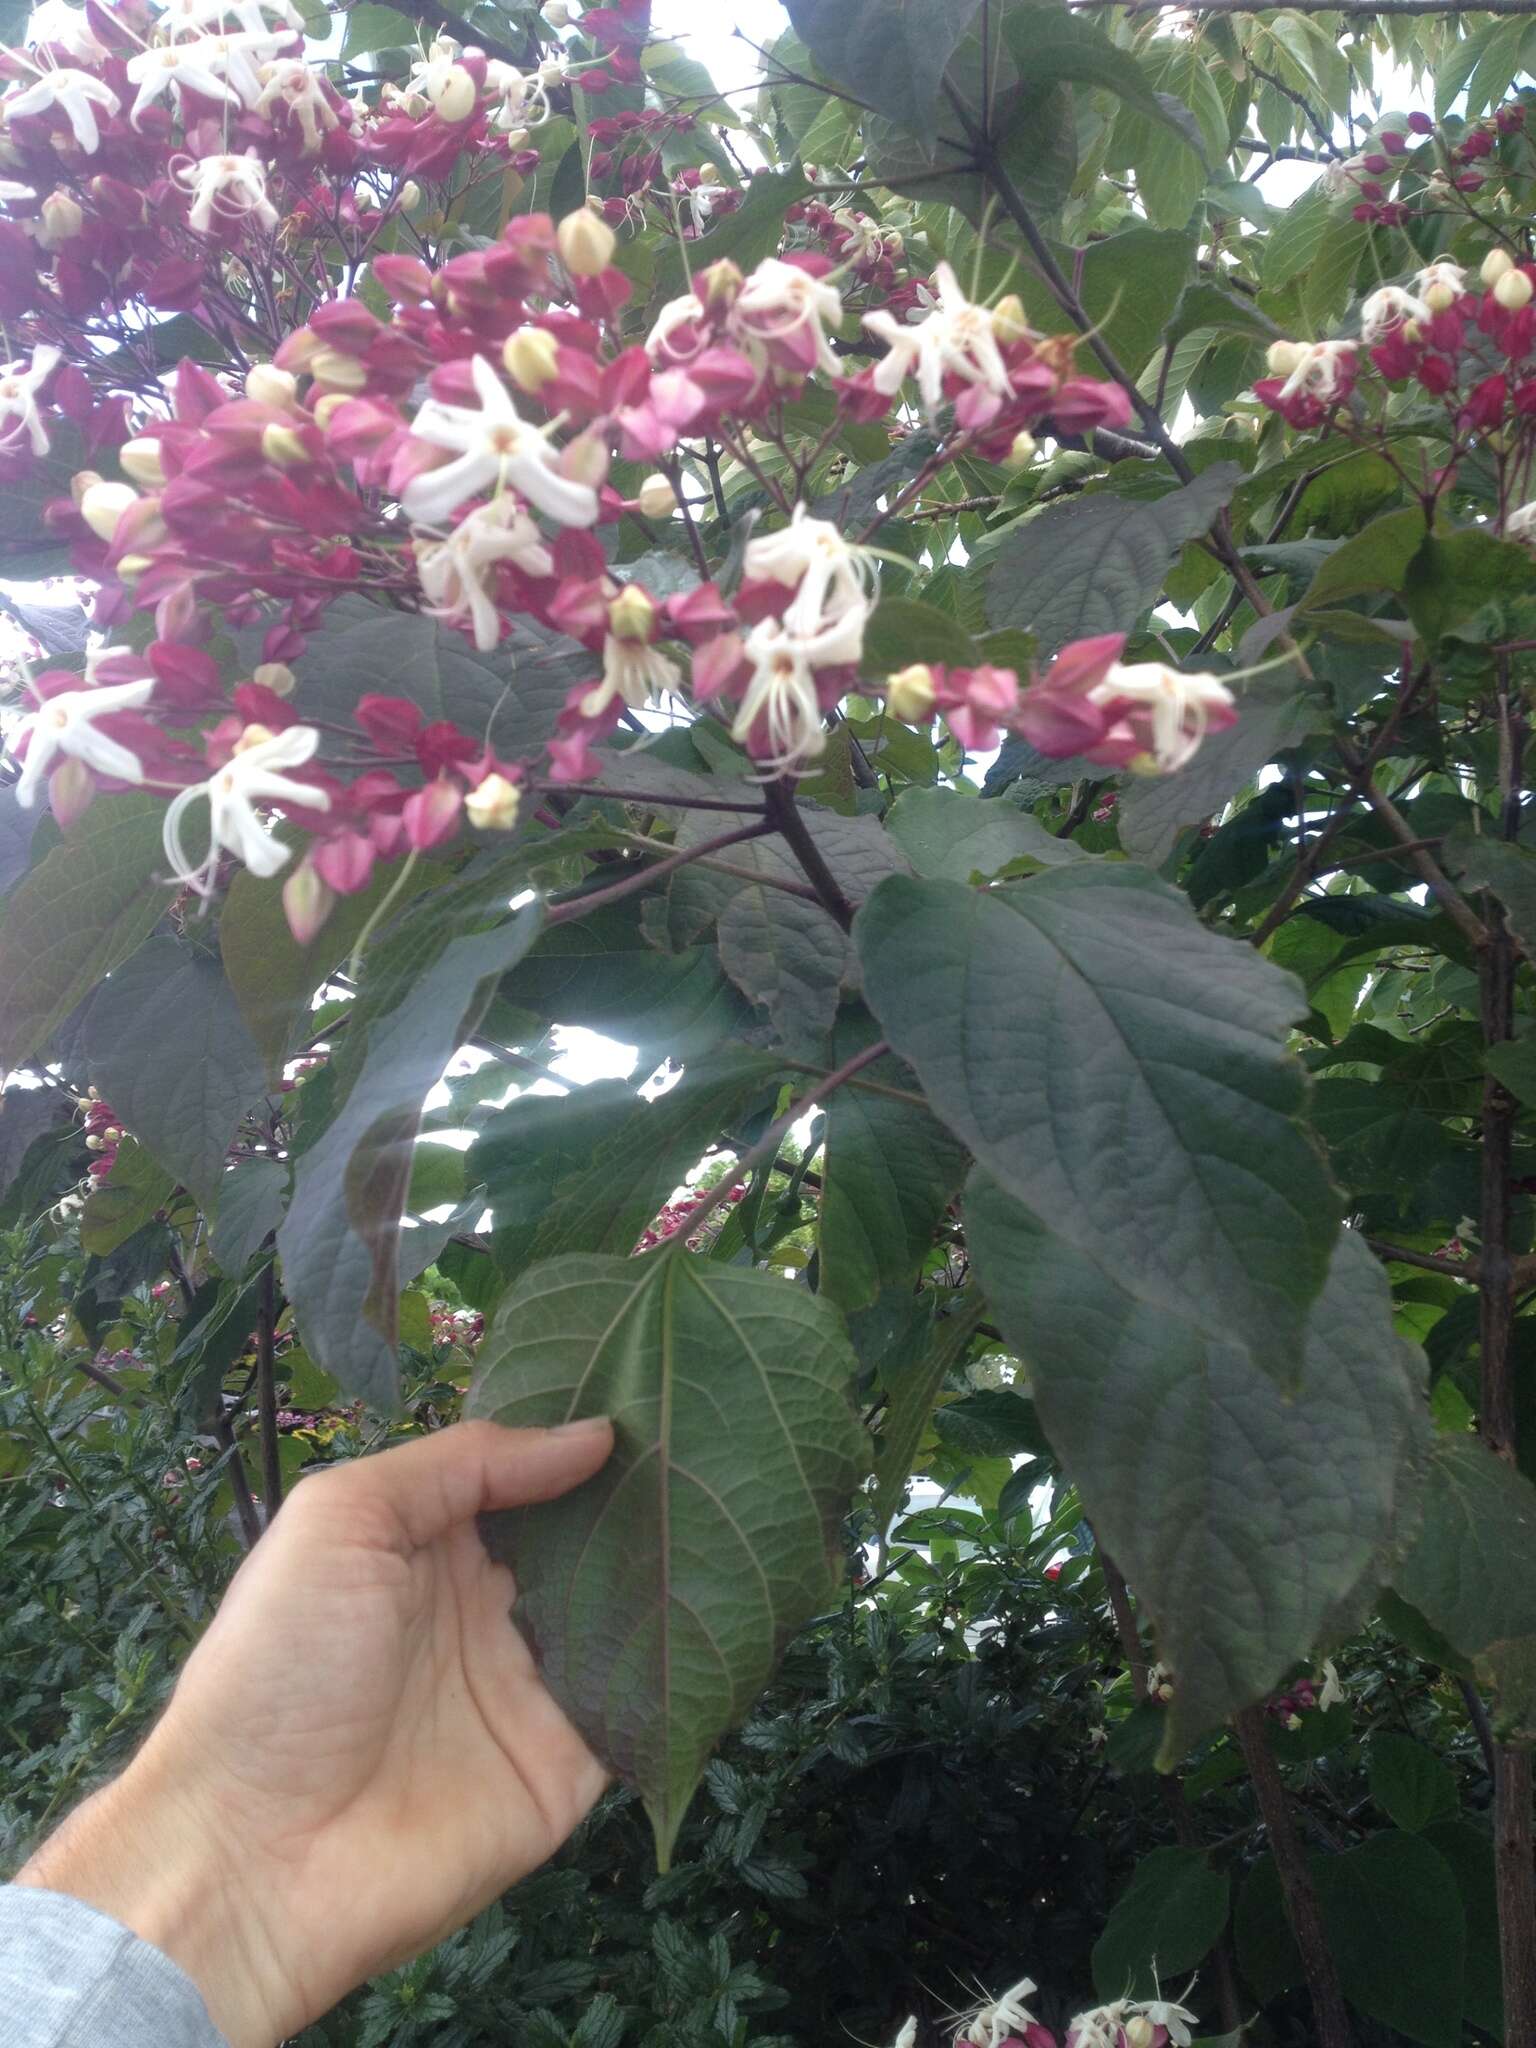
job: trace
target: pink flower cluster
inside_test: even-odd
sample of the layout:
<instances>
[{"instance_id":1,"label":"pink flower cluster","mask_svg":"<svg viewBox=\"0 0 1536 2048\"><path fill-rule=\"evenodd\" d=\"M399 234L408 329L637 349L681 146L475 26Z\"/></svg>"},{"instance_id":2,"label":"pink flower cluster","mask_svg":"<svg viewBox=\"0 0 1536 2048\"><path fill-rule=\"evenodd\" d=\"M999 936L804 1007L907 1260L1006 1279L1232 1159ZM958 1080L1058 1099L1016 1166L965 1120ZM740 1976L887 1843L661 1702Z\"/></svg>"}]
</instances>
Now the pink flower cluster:
<instances>
[{"instance_id":1,"label":"pink flower cluster","mask_svg":"<svg viewBox=\"0 0 1536 2048\"><path fill-rule=\"evenodd\" d=\"M86 1146L92 1155L87 1174L93 1185L100 1185L110 1175L125 1132L112 1108L92 1088L86 1097L80 1098Z\"/></svg>"}]
</instances>

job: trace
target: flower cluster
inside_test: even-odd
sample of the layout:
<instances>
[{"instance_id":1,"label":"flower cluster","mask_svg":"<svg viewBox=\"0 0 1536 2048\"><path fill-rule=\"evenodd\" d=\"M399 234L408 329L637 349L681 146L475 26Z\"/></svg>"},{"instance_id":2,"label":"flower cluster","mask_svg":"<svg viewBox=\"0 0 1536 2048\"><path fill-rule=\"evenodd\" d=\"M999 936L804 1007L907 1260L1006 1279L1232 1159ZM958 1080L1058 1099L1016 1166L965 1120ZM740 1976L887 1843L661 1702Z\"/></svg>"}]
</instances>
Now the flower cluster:
<instances>
[{"instance_id":1,"label":"flower cluster","mask_svg":"<svg viewBox=\"0 0 1536 2048\"><path fill-rule=\"evenodd\" d=\"M1329 164L1324 175L1325 188L1336 196L1359 193L1351 211L1353 219L1372 225L1401 227L1411 219L1453 207L1467 208L1467 198L1486 184L1486 173L1477 167L1494 155L1501 138L1518 133L1525 125L1525 106L1516 100L1497 108L1485 119L1467 125L1454 137L1440 130L1429 116L1418 111L1405 117L1403 127L1384 126L1365 150Z\"/></svg>"},{"instance_id":2,"label":"flower cluster","mask_svg":"<svg viewBox=\"0 0 1536 2048\"><path fill-rule=\"evenodd\" d=\"M1149 2000L1125 1998L1079 2012L1068 2024L1062 2037L1036 2019L1025 2002L1036 1993L1036 1982L1026 1977L961 2020L954 2035L954 2048L1168 2048L1189 2048L1197 2016L1181 2003L1159 1997ZM895 2048L911 2048L916 2036L916 2022L908 2019L896 2038Z\"/></svg>"},{"instance_id":3,"label":"flower cluster","mask_svg":"<svg viewBox=\"0 0 1536 2048\"><path fill-rule=\"evenodd\" d=\"M666 1205L642 1234L634 1249L634 1256L647 1251L673 1235L696 1206L696 1197L688 1196ZM722 1208L739 1204L747 1196L747 1183L733 1185L721 1198L721 1209L715 1209L685 1241L687 1249L697 1251L704 1249L713 1241L723 1223Z\"/></svg>"},{"instance_id":4,"label":"flower cluster","mask_svg":"<svg viewBox=\"0 0 1536 2048\"><path fill-rule=\"evenodd\" d=\"M98 1185L110 1175L125 1133L115 1111L100 1096L93 1086L76 1102L82 1116L86 1148L92 1155L87 1173L93 1185Z\"/></svg>"},{"instance_id":5,"label":"flower cluster","mask_svg":"<svg viewBox=\"0 0 1536 2048\"><path fill-rule=\"evenodd\" d=\"M1034 334L1016 297L980 304L942 262L928 279L902 272L903 244L864 216L806 201L782 250L747 272L719 260L637 329L616 235L599 197L562 218L519 212L495 238L434 263L399 246L421 186L457 167L524 170L573 69L588 93L640 80L648 8L632 0L585 11L576 23L595 56L576 61L564 47L526 72L440 37L406 82L345 98L305 44L290 0L124 0L83 11L45 0L1 74L0 309L32 346L0 373L0 470L13 477L85 460L45 518L97 592L95 624L112 630L148 613L153 637L95 649L84 676L52 670L32 679L16 745L23 805L48 797L66 830L99 791L141 786L166 795L165 855L173 876L207 896L232 858L267 876L293 861L275 812L307 838L284 888L290 925L303 939L384 860L475 830L510 830L530 785L583 782L617 723L667 699L718 714L764 776L796 775L824 751L827 718L849 694L886 686L867 672L864 635L877 595L879 552L779 491L780 526L747 542L733 588L706 579L662 594L627 576L603 538L624 518L679 519L680 462L702 445L753 471L758 447L783 442L785 406L819 380L845 420L938 427L935 450L897 500L908 504L962 457L1009 460L1045 429L1124 425L1130 404L1120 386L1076 374L1070 340ZM295 669L331 603L355 594L436 619L490 655L522 619L587 655L543 758L499 758L484 737L395 696L364 697L347 727L325 731L295 707ZM888 689L895 716L941 716L967 751L1037 727L1106 765L1176 767L1232 710L1215 680L1121 667L1092 677L1070 648L1041 683L1000 667L906 670ZM175 311L252 339L239 388L198 363L147 373L136 350L146 322ZM650 195L663 138L693 117L649 108L600 118L592 175ZM699 236L733 200L702 168L663 193ZM208 649L217 623L260 634L259 660L231 680ZM614 460L666 465L633 499L611 485ZM839 349L850 322L866 331L856 369ZM371 296L330 294L367 265Z\"/></svg>"},{"instance_id":6,"label":"flower cluster","mask_svg":"<svg viewBox=\"0 0 1536 2048\"><path fill-rule=\"evenodd\" d=\"M1288 1730L1295 1731L1301 1728L1303 1715L1314 1710L1325 1712L1348 1699L1333 1660L1325 1659L1322 1664L1320 1681L1305 1677L1292 1683L1285 1692L1270 1699L1266 1704L1266 1712Z\"/></svg>"}]
</instances>

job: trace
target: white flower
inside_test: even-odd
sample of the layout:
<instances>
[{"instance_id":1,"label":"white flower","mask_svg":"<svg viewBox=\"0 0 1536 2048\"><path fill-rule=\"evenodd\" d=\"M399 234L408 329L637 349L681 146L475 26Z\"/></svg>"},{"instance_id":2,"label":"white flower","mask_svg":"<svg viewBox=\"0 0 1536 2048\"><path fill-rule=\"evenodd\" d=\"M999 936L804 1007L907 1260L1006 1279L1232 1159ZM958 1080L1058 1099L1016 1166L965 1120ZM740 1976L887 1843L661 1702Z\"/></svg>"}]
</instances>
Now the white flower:
<instances>
[{"instance_id":1,"label":"white flower","mask_svg":"<svg viewBox=\"0 0 1536 2048\"><path fill-rule=\"evenodd\" d=\"M443 88L453 71L459 67L461 47L453 38L443 37L433 41L424 57L413 62L410 67L410 75L415 84L415 89L432 101Z\"/></svg>"},{"instance_id":2,"label":"white flower","mask_svg":"<svg viewBox=\"0 0 1536 2048\"><path fill-rule=\"evenodd\" d=\"M63 49L69 57L82 64L94 64L106 57L108 52L95 35L85 10L68 5L68 0L42 0L29 16L24 41L35 48L50 47Z\"/></svg>"},{"instance_id":3,"label":"white flower","mask_svg":"<svg viewBox=\"0 0 1536 2048\"><path fill-rule=\"evenodd\" d=\"M487 358L475 356L470 369L481 408L475 410L428 399L419 410L411 430L418 438L455 453L456 460L412 478L402 493L402 506L410 519L431 523L444 520L467 499L489 488L510 488L560 526L584 528L597 523L598 499L594 488L561 475L548 437L553 427L522 421L505 386Z\"/></svg>"},{"instance_id":4,"label":"white flower","mask_svg":"<svg viewBox=\"0 0 1536 2048\"><path fill-rule=\"evenodd\" d=\"M1126 2020L1134 2016L1127 2000L1118 2000L1109 2004L1080 2013L1069 2024L1067 2035L1068 2048L1119 2048L1121 2032Z\"/></svg>"},{"instance_id":5,"label":"white flower","mask_svg":"<svg viewBox=\"0 0 1536 2048\"><path fill-rule=\"evenodd\" d=\"M1210 727L1213 713L1231 714L1235 702L1226 684L1213 674L1188 674L1159 663L1129 664L1114 663L1087 694L1091 702L1102 705L1119 699L1150 707L1153 758L1161 772L1172 772L1193 758ZM1231 723L1230 716L1221 716L1221 725Z\"/></svg>"},{"instance_id":6,"label":"white flower","mask_svg":"<svg viewBox=\"0 0 1536 2048\"><path fill-rule=\"evenodd\" d=\"M1353 190L1358 177L1365 175L1365 152L1346 159L1335 159L1325 167L1321 182L1329 197L1338 197Z\"/></svg>"},{"instance_id":7,"label":"white flower","mask_svg":"<svg viewBox=\"0 0 1536 2048\"><path fill-rule=\"evenodd\" d=\"M29 735L22 775L16 787L17 802L24 808L31 808L41 785L61 757L77 759L103 775L139 785L144 778L141 760L125 745L96 730L95 721L102 716L146 704L155 687L154 677L142 681L61 692L51 697L24 718L18 731Z\"/></svg>"},{"instance_id":8,"label":"white flower","mask_svg":"<svg viewBox=\"0 0 1536 2048\"><path fill-rule=\"evenodd\" d=\"M1001 2043L1035 2022L1035 2016L1022 2002L1037 1989L1034 1981L1026 1977L1013 1985L990 2004L984 2005L962 2022L957 2031L956 2040L970 2042L973 2048L1000 2048Z\"/></svg>"},{"instance_id":9,"label":"white flower","mask_svg":"<svg viewBox=\"0 0 1536 2048\"><path fill-rule=\"evenodd\" d=\"M227 17L233 15L242 30L254 36L269 34L268 15L276 15L289 29L303 31L304 18L290 0L168 0L161 19L171 26L173 36L184 26L199 30L221 30Z\"/></svg>"},{"instance_id":10,"label":"white flower","mask_svg":"<svg viewBox=\"0 0 1536 2048\"><path fill-rule=\"evenodd\" d=\"M1192 2038L1191 2027L1198 2022L1196 2014L1181 2003L1160 1998L1136 2003L1136 2013L1156 2027L1160 2026L1166 2029L1176 2048L1190 2048ZM1193 1983L1186 1987L1186 1997Z\"/></svg>"},{"instance_id":11,"label":"white flower","mask_svg":"<svg viewBox=\"0 0 1536 2048\"><path fill-rule=\"evenodd\" d=\"M228 154L206 157L179 165L174 172L177 181L194 195L187 223L196 233L207 234L213 231L215 213L222 219L253 219L267 230L277 227L280 215L267 197L267 169L253 149L242 155Z\"/></svg>"},{"instance_id":12,"label":"white flower","mask_svg":"<svg viewBox=\"0 0 1536 2048\"><path fill-rule=\"evenodd\" d=\"M692 292L666 302L660 310L645 343L646 351L653 359L675 365L688 362L707 346L709 338L704 329L704 307ZM678 329L693 329L691 338L674 342L673 337Z\"/></svg>"},{"instance_id":13,"label":"white flower","mask_svg":"<svg viewBox=\"0 0 1536 2048\"><path fill-rule=\"evenodd\" d=\"M811 516L803 504L795 505L790 525L782 531L750 540L744 552L744 574L750 579L775 581L798 590L784 617L791 633L812 633L867 599L872 583L872 558L868 551L846 540L834 524Z\"/></svg>"},{"instance_id":14,"label":"white flower","mask_svg":"<svg viewBox=\"0 0 1536 2048\"><path fill-rule=\"evenodd\" d=\"M36 196L31 187L23 183L0 178L0 204L6 204L35 202Z\"/></svg>"},{"instance_id":15,"label":"white flower","mask_svg":"<svg viewBox=\"0 0 1536 2048\"><path fill-rule=\"evenodd\" d=\"M786 338L808 328L813 335L816 365L828 375L838 377L842 367L828 345L825 328L838 326L842 312L841 297L834 287L802 269L775 257L762 260L743 284L732 309L732 326L738 337L750 343Z\"/></svg>"},{"instance_id":16,"label":"white flower","mask_svg":"<svg viewBox=\"0 0 1536 2048\"><path fill-rule=\"evenodd\" d=\"M1321 1666L1323 1684L1317 1696L1317 1707L1324 1712L1336 1705L1347 1703L1348 1697L1333 1659L1324 1659Z\"/></svg>"},{"instance_id":17,"label":"white flower","mask_svg":"<svg viewBox=\"0 0 1536 2048\"><path fill-rule=\"evenodd\" d=\"M321 148L322 131L330 132L340 126L339 117L324 89L319 75L301 58L287 58L265 65L260 72L261 89L254 103L255 111L270 116L277 106L284 106L299 125L306 153L315 153Z\"/></svg>"},{"instance_id":18,"label":"white flower","mask_svg":"<svg viewBox=\"0 0 1536 2048\"><path fill-rule=\"evenodd\" d=\"M591 720L603 714L617 697L634 710L677 687L681 679L677 663L644 641L619 638L611 634L604 637L604 677L579 700L580 715Z\"/></svg>"},{"instance_id":19,"label":"white flower","mask_svg":"<svg viewBox=\"0 0 1536 2048\"><path fill-rule=\"evenodd\" d=\"M864 326L887 343L888 353L876 367L871 381L878 390L894 395L909 374L916 373L924 408L931 418L942 405L944 377L951 373L1004 399L1012 396L1012 388L988 311L966 299L950 266L940 262L934 273L939 302L915 326L899 321L884 309L864 315Z\"/></svg>"},{"instance_id":20,"label":"white flower","mask_svg":"<svg viewBox=\"0 0 1536 2048\"><path fill-rule=\"evenodd\" d=\"M417 571L431 616L457 623L467 615L473 625L476 648L485 653L495 648L502 634L492 593L495 565L508 560L529 577L547 577L553 573L553 560L535 524L514 498L508 495L471 511L446 538L433 533L415 535Z\"/></svg>"},{"instance_id":21,"label":"white flower","mask_svg":"<svg viewBox=\"0 0 1536 2048\"><path fill-rule=\"evenodd\" d=\"M1362 335L1367 344L1375 344L1409 320L1427 322L1432 316L1430 310L1422 301L1400 287L1386 286L1369 295L1362 305L1361 314Z\"/></svg>"},{"instance_id":22,"label":"white flower","mask_svg":"<svg viewBox=\"0 0 1536 2048\"><path fill-rule=\"evenodd\" d=\"M1463 267L1441 259L1431 263L1416 273L1412 281L1412 291L1432 313L1447 310L1466 290L1466 275Z\"/></svg>"},{"instance_id":23,"label":"white flower","mask_svg":"<svg viewBox=\"0 0 1536 2048\"><path fill-rule=\"evenodd\" d=\"M127 61L126 74L140 88L129 116L135 127L146 108L174 88L179 107L188 91L231 105L255 105L262 91L255 63L283 46L285 38L277 36L202 36L190 42L143 50Z\"/></svg>"},{"instance_id":24,"label":"white flower","mask_svg":"<svg viewBox=\"0 0 1536 2048\"><path fill-rule=\"evenodd\" d=\"M297 724L275 735L260 726L248 726L229 762L206 780L181 791L167 808L162 835L166 856L176 878L202 895L209 894L222 850L234 852L253 874L264 877L275 875L290 858L290 850L260 822L256 805L287 804L325 812L331 803L325 790L293 781L283 770L301 766L315 755L320 737L316 729ZM180 832L187 810L201 797L209 801L211 846L201 865L189 860Z\"/></svg>"},{"instance_id":25,"label":"white flower","mask_svg":"<svg viewBox=\"0 0 1536 2048\"><path fill-rule=\"evenodd\" d=\"M768 753L757 757L761 766L779 773L822 754L826 743L815 671L828 666L856 663L861 655L869 606L861 602L818 631L794 633L778 620L766 619L754 626L746 637L744 653L754 670L731 728L731 736L744 745L760 719L764 724Z\"/></svg>"},{"instance_id":26,"label":"white flower","mask_svg":"<svg viewBox=\"0 0 1536 2048\"><path fill-rule=\"evenodd\" d=\"M1277 395L1282 402L1304 394L1325 401L1338 396L1346 383L1358 347L1353 341L1326 341L1307 345Z\"/></svg>"},{"instance_id":27,"label":"white flower","mask_svg":"<svg viewBox=\"0 0 1536 2048\"><path fill-rule=\"evenodd\" d=\"M1147 1674L1146 1689L1148 1697L1166 1703L1174 1697L1173 1673L1167 1665L1159 1661L1151 1666Z\"/></svg>"},{"instance_id":28,"label":"white flower","mask_svg":"<svg viewBox=\"0 0 1536 2048\"><path fill-rule=\"evenodd\" d=\"M61 350L49 344L38 344L26 369L9 368L0 374L0 449L8 449L25 433L34 456L45 455L49 447L48 433L38 405L37 392L63 358Z\"/></svg>"},{"instance_id":29,"label":"white flower","mask_svg":"<svg viewBox=\"0 0 1536 2048\"><path fill-rule=\"evenodd\" d=\"M536 128L549 120L550 110L543 83L538 76L526 76L513 65L494 58L487 63L485 73L485 89L500 101L490 125L499 131Z\"/></svg>"},{"instance_id":30,"label":"white flower","mask_svg":"<svg viewBox=\"0 0 1536 2048\"><path fill-rule=\"evenodd\" d=\"M96 114L98 106L110 114L118 113L121 103L116 93L101 80L84 71L63 66L48 70L13 97L4 100L5 116L40 114L55 108L66 116L78 147L87 155L94 154L100 145L100 132Z\"/></svg>"},{"instance_id":31,"label":"white flower","mask_svg":"<svg viewBox=\"0 0 1536 2048\"><path fill-rule=\"evenodd\" d=\"M915 2048L917 2023L915 2016L909 2016L900 2029L893 2044L893 2048Z\"/></svg>"}]
</instances>

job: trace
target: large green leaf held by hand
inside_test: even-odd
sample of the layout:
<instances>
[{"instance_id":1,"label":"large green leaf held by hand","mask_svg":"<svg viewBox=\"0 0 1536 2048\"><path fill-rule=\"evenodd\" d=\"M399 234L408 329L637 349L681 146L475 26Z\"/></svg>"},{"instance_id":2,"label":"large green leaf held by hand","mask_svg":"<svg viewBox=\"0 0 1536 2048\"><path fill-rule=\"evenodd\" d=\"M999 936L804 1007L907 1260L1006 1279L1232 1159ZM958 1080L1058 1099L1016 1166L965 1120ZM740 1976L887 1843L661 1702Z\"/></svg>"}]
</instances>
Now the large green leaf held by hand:
<instances>
[{"instance_id":1,"label":"large green leaf held by hand","mask_svg":"<svg viewBox=\"0 0 1536 2048\"><path fill-rule=\"evenodd\" d=\"M1304 1102L1304 1074L1284 1050L1285 1029L1305 1007L1297 983L1251 951L1206 932L1182 897L1137 867L1083 863L985 893L948 882L891 877L876 890L854 925L868 1000L892 1046L915 1068L934 1108L995 1178L1055 1236L1090 1257L1131 1294L1210 1336L1242 1343L1262 1370L1288 1385L1298 1377L1307 1312L1323 1281L1340 1209L1319 1153L1296 1120Z\"/></svg>"},{"instance_id":2,"label":"large green leaf held by hand","mask_svg":"<svg viewBox=\"0 0 1536 2048\"><path fill-rule=\"evenodd\" d=\"M474 897L456 904L425 906L370 958L345 1039L344 1099L332 1121L297 1162L293 1196L277 1239L287 1289L308 1352L347 1389L386 1409L396 1399L399 1233L422 1103L459 1045L472 1032L497 976L519 960L539 932L543 911L533 903L488 930L473 930Z\"/></svg>"},{"instance_id":3,"label":"large green leaf held by hand","mask_svg":"<svg viewBox=\"0 0 1536 2048\"><path fill-rule=\"evenodd\" d=\"M837 1529L868 1456L848 1398L856 1362L835 1313L804 1289L770 1275L717 1265L674 1247L640 1259L570 1255L533 1268L505 1299L485 1340L467 1411L511 1425L550 1424L597 1413L613 1417L618 1447L601 1474L561 1500L485 1520L488 1546L514 1564L520 1593L515 1612L554 1693L598 1756L642 1791L664 1865L712 1746L765 1685L784 1642L831 1594Z\"/></svg>"},{"instance_id":4,"label":"large green leaf held by hand","mask_svg":"<svg viewBox=\"0 0 1536 2048\"><path fill-rule=\"evenodd\" d=\"M1421 1359L1393 1331L1387 1279L1357 1235L1341 1234L1326 1286L1313 1312L1294 1393L1280 1390L1244 1343L1201 1331L1189 1305L1182 1314L1137 1298L1108 1260L1069 1247L984 1175L974 1175L964 1212L976 1271L1010 1344L1027 1363L1040 1421L1081 1494L1085 1512L1153 1619L1161 1654L1176 1674L1162 1758L1172 1764L1199 1734L1277 1684L1287 1668L1332 1630L1352 1624L1383 1574L1383 1558L1414 1506L1415 1465L1428 1432Z\"/></svg>"}]
</instances>

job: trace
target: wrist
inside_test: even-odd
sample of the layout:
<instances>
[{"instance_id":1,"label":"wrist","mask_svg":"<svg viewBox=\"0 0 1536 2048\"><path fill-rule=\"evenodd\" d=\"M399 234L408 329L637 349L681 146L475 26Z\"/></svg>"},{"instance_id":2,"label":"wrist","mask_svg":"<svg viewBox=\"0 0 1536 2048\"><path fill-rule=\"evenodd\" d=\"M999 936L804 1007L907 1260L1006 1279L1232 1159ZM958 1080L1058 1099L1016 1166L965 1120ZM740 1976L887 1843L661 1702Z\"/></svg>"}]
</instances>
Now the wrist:
<instances>
[{"instance_id":1,"label":"wrist","mask_svg":"<svg viewBox=\"0 0 1536 2048\"><path fill-rule=\"evenodd\" d=\"M103 1912L171 1958L196 1985L214 2023L233 2048L271 2048L287 2032L284 1991L262 1929L250 1911L250 1872L242 1886L234 1864L238 1853L215 1814L200 1812L195 1800L164 1780L151 1743L119 1778L91 1797L36 1851L14 1881L69 1895Z\"/></svg>"}]
</instances>

